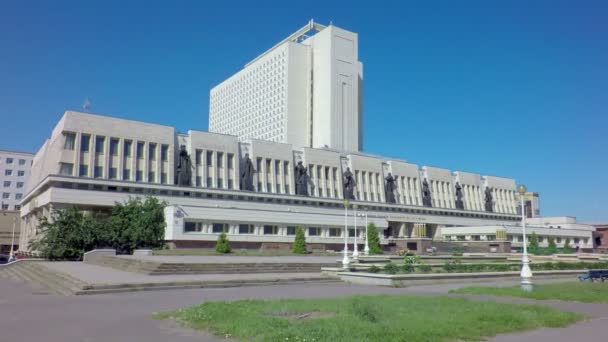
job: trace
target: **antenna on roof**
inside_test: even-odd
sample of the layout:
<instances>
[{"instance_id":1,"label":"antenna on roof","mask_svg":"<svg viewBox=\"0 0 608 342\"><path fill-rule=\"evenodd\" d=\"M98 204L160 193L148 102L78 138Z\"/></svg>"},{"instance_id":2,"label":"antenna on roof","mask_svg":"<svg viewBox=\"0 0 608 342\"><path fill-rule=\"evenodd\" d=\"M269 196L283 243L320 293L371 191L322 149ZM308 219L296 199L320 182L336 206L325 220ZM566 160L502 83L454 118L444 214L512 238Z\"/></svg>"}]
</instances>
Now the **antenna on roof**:
<instances>
[{"instance_id":1,"label":"antenna on roof","mask_svg":"<svg viewBox=\"0 0 608 342\"><path fill-rule=\"evenodd\" d=\"M84 112L89 112L91 107L91 103L88 97L86 98L85 99L83 103L83 108Z\"/></svg>"}]
</instances>

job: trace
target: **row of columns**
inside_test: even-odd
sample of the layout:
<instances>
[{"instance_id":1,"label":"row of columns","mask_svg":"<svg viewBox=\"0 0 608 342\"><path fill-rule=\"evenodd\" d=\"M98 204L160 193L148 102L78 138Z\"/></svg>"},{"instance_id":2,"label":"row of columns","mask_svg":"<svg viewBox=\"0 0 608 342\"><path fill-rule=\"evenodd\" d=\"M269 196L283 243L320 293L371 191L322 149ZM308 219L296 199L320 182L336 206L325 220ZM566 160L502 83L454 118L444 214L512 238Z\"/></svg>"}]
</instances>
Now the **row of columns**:
<instances>
[{"instance_id":1,"label":"row of columns","mask_svg":"<svg viewBox=\"0 0 608 342\"><path fill-rule=\"evenodd\" d=\"M494 208L496 212L500 212L516 214L516 208L515 204L516 202L515 195L514 191L503 189L497 188L493 188L492 191L494 202Z\"/></svg>"},{"instance_id":2,"label":"row of columns","mask_svg":"<svg viewBox=\"0 0 608 342\"><path fill-rule=\"evenodd\" d=\"M292 167L291 163L287 161L267 158L257 158L256 166L257 168L254 178L254 182L258 192L265 192L290 194L294 194L295 192ZM288 184L289 189L285 188Z\"/></svg>"},{"instance_id":3,"label":"row of columns","mask_svg":"<svg viewBox=\"0 0 608 342\"><path fill-rule=\"evenodd\" d=\"M238 189L238 185L236 173L236 162L234 154L204 149L196 149L197 159L200 163L196 165L196 170L193 174L192 184L197 185L196 177L200 177L200 187L206 187L228 189ZM221 155L221 165L218 165L218 155ZM229 187L229 180L232 180L232 187ZM207 179L211 178L211 184L208 184ZM210 156L211 164L208 161L208 155ZM219 185L219 181L221 178L221 188Z\"/></svg>"},{"instance_id":4,"label":"row of columns","mask_svg":"<svg viewBox=\"0 0 608 342\"><path fill-rule=\"evenodd\" d=\"M316 197L338 198L342 198L342 186L341 177L338 177L338 171L337 167L332 167L320 165L309 164L310 175L314 185L311 194Z\"/></svg>"}]
</instances>

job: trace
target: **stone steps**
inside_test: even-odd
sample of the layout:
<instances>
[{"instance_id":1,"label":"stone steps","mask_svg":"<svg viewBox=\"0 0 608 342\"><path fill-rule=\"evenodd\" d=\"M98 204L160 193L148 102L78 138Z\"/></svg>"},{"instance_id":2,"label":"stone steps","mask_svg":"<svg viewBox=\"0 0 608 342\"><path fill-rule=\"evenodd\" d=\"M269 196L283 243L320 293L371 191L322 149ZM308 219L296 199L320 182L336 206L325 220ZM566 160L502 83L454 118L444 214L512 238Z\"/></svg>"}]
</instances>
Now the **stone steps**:
<instances>
[{"instance_id":1,"label":"stone steps","mask_svg":"<svg viewBox=\"0 0 608 342\"><path fill-rule=\"evenodd\" d=\"M160 263L109 256L101 256L94 258L88 259L87 263L108 267L124 271L152 275L189 274L233 274L256 273L320 273L322 267L335 266L335 263L329 263L325 264L317 263L282 263L278 262L274 263Z\"/></svg>"},{"instance_id":2,"label":"stone steps","mask_svg":"<svg viewBox=\"0 0 608 342\"><path fill-rule=\"evenodd\" d=\"M37 262L31 261L22 261L3 267L0 271L0 276L22 283L25 283L36 290L45 290L54 294L64 296L71 295L80 290L86 284L70 276L49 269Z\"/></svg>"}]
</instances>

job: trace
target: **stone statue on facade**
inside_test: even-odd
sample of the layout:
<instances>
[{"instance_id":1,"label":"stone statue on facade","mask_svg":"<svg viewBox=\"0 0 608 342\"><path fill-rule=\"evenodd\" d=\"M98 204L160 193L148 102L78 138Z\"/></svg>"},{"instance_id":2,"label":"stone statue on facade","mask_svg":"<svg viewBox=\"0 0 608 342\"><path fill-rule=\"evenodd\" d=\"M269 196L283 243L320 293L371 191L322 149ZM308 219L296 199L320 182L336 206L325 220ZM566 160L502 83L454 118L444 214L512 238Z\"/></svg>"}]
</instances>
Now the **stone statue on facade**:
<instances>
[{"instance_id":1,"label":"stone statue on facade","mask_svg":"<svg viewBox=\"0 0 608 342\"><path fill-rule=\"evenodd\" d=\"M432 207L432 200L430 188L427 180L426 177L423 181L422 188L422 198L423 206L430 207Z\"/></svg>"},{"instance_id":2,"label":"stone statue on facade","mask_svg":"<svg viewBox=\"0 0 608 342\"><path fill-rule=\"evenodd\" d=\"M395 188L396 190L395 180L391 173L389 172L387 177L385 179L385 194L386 202L389 203L396 203L396 199L394 194Z\"/></svg>"},{"instance_id":3,"label":"stone statue on facade","mask_svg":"<svg viewBox=\"0 0 608 342\"><path fill-rule=\"evenodd\" d=\"M349 200L355 200L354 191L355 185L356 187L356 182L352 172L351 173L350 168L347 167L346 171L343 174L343 185L344 199Z\"/></svg>"},{"instance_id":4,"label":"stone statue on facade","mask_svg":"<svg viewBox=\"0 0 608 342\"><path fill-rule=\"evenodd\" d=\"M465 210L464 209L464 203L462 198L463 198L462 188L458 181L457 183L456 181L455 189L456 191L456 198L455 205L457 209Z\"/></svg>"},{"instance_id":5,"label":"stone statue on facade","mask_svg":"<svg viewBox=\"0 0 608 342\"><path fill-rule=\"evenodd\" d=\"M191 186L191 181L192 171L191 173L192 163L190 157L188 154L184 145L181 145L180 150L179 157L177 165L177 185L182 186Z\"/></svg>"},{"instance_id":6,"label":"stone statue on facade","mask_svg":"<svg viewBox=\"0 0 608 342\"><path fill-rule=\"evenodd\" d=\"M490 187L486 187L485 192L485 210L488 212L493 212L493 201L492 190Z\"/></svg>"},{"instance_id":7,"label":"stone statue on facade","mask_svg":"<svg viewBox=\"0 0 608 342\"><path fill-rule=\"evenodd\" d=\"M295 168L295 187L296 195L308 196L308 179L307 168L303 166L302 160L301 162L300 160Z\"/></svg>"},{"instance_id":8,"label":"stone statue on facade","mask_svg":"<svg viewBox=\"0 0 608 342\"><path fill-rule=\"evenodd\" d=\"M240 189L247 191L254 191L253 178L255 171L253 164L250 158L248 153L246 153L241 171L240 184Z\"/></svg>"}]
</instances>

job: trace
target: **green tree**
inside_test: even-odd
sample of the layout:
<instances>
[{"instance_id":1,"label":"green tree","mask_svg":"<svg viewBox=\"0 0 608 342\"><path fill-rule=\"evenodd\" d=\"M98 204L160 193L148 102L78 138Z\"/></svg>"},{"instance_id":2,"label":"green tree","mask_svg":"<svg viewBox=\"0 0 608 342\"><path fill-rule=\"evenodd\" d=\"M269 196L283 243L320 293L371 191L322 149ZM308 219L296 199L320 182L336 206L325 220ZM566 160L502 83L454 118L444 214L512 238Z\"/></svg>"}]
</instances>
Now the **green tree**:
<instances>
[{"instance_id":1,"label":"green tree","mask_svg":"<svg viewBox=\"0 0 608 342\"><path fill-rule=\"evenodd\" d=\"M555 254L557 251L556 242L555 244L555 239L553 236L549 236L548 239L548 248L547 250L550 255Z\"/></svg>"},{"instance_id":2,"label":"green tree","mask_svg":"<svg viewBox=\"0 0 608 342\"><path fill-rule=\"evenodd\" d=\"M222 232L219 236L215 248L218 253L230 253L231 249L228 238L224 232Z\"/></svg>"},{"instance_id":3,"label":"green tree","mask_svg":"<svg viewBox=\"0 0 608 342\"><path fill-rule=\"evenodd\" d=\"M570 245L570 238L566 238L564 243L563 252L563 253L568 254L572 253L572 249Z\"/></svg>"},{"instance_id":4,"label":"green tree","mask_svg":"<svg viewBox=\"0 0 608 342\"><path fill-rule=\"evenodd\" d=\"M374 223L369 223L368 226L367 233L367 237L369 249L369 253L370 255L379 254L383 254L382 250L380 246L380 240L379 238L377 229Z\"/></svg>"},{"instance_id":5,"label":"green tree","mask_svg":"<svg viewBox=\"0 0 608 342\"><path fill-rule=\"evenodd\" d=\"M539 245L537 236L535 232L532 232L528 239L528 250L531 254L535 254L535 255L539 253Z\"/></svg>"},{"instance_id":6,"label":"green tree","mask_svg":"<svg viewBox=\"0 0 608 342\"><path fill-rule=\"evenodd\" d=\"M304 230L300 227L296 227L296 233L294 242L292 247L293 253L298 254L306 254L307 252L306 242Z\"/></svg>"},{"instance_id":7,"label":"green tree","mask_svg":"<svg viewBox=\"0 0 608 342\"><path fill-rule=\"evenodd\" d=\"M144 200L140 198L131 198L124 203L116 203L112 210L111 219L111 226L110 241L119 253L131 253L134 249L141 248L149 248L160 247L163 243L165 227L164 208L167 204L153 197L149 197Z\"/></svg>"},{"instance_id":8,"label":"green tree","mask_svg":"<svg viewBox=\"0 0 608 342\"><path fill-rule=\"evenodd\" d=\"M50 217L43 216L38 227L41 237L30 244L29 248L37 251L44 257L53 260L67 259L72 260L80 260L85 252L107 244L108 233L106 228L108 221L107 217L99 214L91 215L86 215L81 211L75 208L64 209L52 211Z\"/></svg>"}]
</instances>

